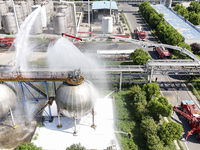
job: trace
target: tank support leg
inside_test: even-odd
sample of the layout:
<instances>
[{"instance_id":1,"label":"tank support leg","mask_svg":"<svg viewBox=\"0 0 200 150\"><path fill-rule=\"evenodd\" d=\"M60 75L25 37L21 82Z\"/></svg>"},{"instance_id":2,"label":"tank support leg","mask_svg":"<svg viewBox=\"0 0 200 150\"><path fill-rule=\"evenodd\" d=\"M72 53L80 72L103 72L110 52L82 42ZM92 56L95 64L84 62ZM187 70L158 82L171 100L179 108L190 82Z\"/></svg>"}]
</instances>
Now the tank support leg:
<instances>
[{"instance_id":1,"label":"tank support leg","mask_svg":"<svg viewBox=\"0 0 200 150\"><path fill-rule=\"evenodd\" d=\"M93 124L90 126L95 129L96 129L96 126L94 122L94 109L92 109L92 120Z\"/></svg>"},{"instance_id":2,"label":"tank support leg","mask_svg":"<svg viewBox=\"0 0 200 150\"><path fill-rule=\"evenodd\" d=\"M62 127L60 119L60 110L57 108L58 119L58 123L57 128L62 128Z\"/></svg>"},{"instance_id":3,"label":"tank support leg","mask_svg":"<svg viewBox=\"0 0 200 150\"><path fill-rule=\"evenodd\" d=\"M74 115L74 131L73 135L76 136L77 136L76 125L76 115Z\"/></svg>"},{"instance_id":4,"label":"tank support leg","mask_svg":"<svg viewBox=\"0 0 200 150\"><path fill-rule=\"evenodd\" d=\"M18 127L15 123L14 117L13 116L12 109L10 107L10 113L12 120L12 124L14 125L12 126L14 129Z\"/></svg>"}]
</instances>

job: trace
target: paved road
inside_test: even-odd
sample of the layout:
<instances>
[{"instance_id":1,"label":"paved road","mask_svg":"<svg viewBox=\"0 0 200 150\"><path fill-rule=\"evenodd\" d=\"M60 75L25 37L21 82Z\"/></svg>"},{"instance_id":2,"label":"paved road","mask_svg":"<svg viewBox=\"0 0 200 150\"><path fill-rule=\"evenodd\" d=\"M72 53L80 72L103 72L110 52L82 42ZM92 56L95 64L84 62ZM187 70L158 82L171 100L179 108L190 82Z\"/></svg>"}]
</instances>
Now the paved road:
<instances>
[{"instance_id":1,"label":"paved road","mask_svg":"<svg viewBox=\"0 0 200 150\"><path fill-rule=\"evenodd\" d=\"M152 42L157 43L155 39L145 24L145 23L138 13L139 8L137 7L139 6L135 6L126 4L120 4L119 9L119 11L122 11L123 10L131 28L131 29L134 34L134 30L135 30L137 26L142 26L143 29L146 33L146 40L148 43L148 41Z\"/></svg>"},{"instance_id":2,"label":"paved road","mask_svg":"<svg viewBox=\"0 0 200 150\"><path fill-rule=\"evenodd\" d=\"M160 89L163 96L167 97L167 100L168 98L170 104L174 105L179 106L181 102L181 100L192 100L196 103L196 99L193 95L188 89L184 83L183 80L179 79L181 78L177 76L166 76L158 75L153 77L157 78L157 82L160 86ZM191 130L191 128L186 119L180 116L179 117L175 114L177 113L173 113L171 117L174 121L179 123L183 126L184 130L184 133L182 137L183 144L186 150L195 150L200 149L200 145L199 142L194 135L189 136L187 141L185 141L186 135L188 133L186 132Z\"/></svg>"}]
</instances>

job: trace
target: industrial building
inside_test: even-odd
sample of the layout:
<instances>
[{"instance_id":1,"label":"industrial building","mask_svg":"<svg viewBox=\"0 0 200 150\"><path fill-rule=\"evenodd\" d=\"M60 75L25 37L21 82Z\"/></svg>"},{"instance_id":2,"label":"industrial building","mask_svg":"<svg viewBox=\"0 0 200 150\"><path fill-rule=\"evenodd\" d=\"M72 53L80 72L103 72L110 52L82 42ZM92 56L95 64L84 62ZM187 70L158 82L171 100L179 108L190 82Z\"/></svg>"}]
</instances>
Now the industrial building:
<instances>
[{"instance_id":1,"label":"industrial building","mask_svg":"<svg viewBox=\"0 0 200 150\"><path fill-rule=\"evenodd\" d=\"M118 8L116 2L112 1L111 0L111 4L110 1L94 1L92 5L92 17L93 21L103 20L102 19L102 17L105 16L117 16L118 14Z\"/></svg>"},{"instance_id":2,"label":"industrial building","mask_svg":"<svg viewBox=\"0 0 200 150\"><path fill-rule=\"evenodd\" d=\"M196 43L200 43L200 30L191 23L183 18L183 17L178 14L174 11L172 9L168 8L162 4L158 4L156 5L150 5L159 13L160 13L164 14L164 18L167 23L171 25L174 29L178 29L177 30L184 38L186 43L189 44Z\"/></svg>"}]
</instances>

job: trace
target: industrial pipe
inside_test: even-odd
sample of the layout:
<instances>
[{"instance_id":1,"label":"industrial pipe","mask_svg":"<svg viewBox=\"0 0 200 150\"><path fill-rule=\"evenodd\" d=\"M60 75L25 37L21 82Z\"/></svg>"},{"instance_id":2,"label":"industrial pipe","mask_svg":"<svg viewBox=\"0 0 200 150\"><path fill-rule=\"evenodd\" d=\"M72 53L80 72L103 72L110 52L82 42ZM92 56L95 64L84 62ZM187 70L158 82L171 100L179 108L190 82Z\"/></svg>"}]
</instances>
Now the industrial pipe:
<instances>
[{"instance_id":1,"label":"industrial pipe","mask_svg":"<svg viewBox=\"0 0 200 150\"><path fill-rule=\"evenodd\" d=\"M67 34L63 33L60 35L64 36L64 35L75 39L83 41L82 40L82 38L81 38Z\"/></svg>"}]
</instances>

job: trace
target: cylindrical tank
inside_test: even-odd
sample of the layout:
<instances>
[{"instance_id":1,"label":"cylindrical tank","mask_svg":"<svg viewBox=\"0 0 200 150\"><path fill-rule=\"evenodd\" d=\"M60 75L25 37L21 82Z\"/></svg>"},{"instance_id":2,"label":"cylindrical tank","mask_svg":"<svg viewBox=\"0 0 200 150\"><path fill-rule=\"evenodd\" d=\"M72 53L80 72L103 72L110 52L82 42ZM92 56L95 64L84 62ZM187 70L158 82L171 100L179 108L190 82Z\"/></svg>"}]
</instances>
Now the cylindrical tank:
<instances>
[{"instance_id":1,"label":"cylindrical tank","mask_svg":"<svg viewBox=\"0 0 200 150\"><path fill-rule=\"evenodd\" d=\"M15 9L18 22L19 25L21 25L23 21L23 16L22 9L20 5L15 5Z\"/></svg>"},{"instance_id":2,"label":"cylindrical tank","mask_svg":"<svg viewBox=\"0 0 200 150\"><path fill-rule=\"evenodd\" d=\"M65 18L66 22L65 20L66 24L66 27L70 26L69 25L70 19L69 21L69 16L70 16L72 15L68 13L68 8L69 10L68 6L64 5L59 5L61 6L57 6L56 9L56 13L64 13L65 14Z\"/></svg>"},{"instance_id":3,"label":"cylindrical tank","mask_svg":"<svg viewBox=\"0 0 200 150\"><path fill-rule=\"evenodd\" d=\"M39 13L36 19L35 20L35 21L32 26L30 34L31 33L33 35L42 33L43 32L42 29L42 25L41 14ZM33 11L39 7L39 5L36 5L32 6L32 11Z\"/></svg>"},{"instance_id":4,"label":"cylindrical tank","mask_svg":"<svg viewBox=\"0 0 200 150\"><path fill-rule=\"evenodd\" d=\"M64 83L60 85L56 92L56 96L55 98L57 106L61 113L67 117L72 118L75 116L78 118L80 118L90 113L94 106L95 101L97 97L97 94L95 89L92 84L87 81L84 81L82 84L73 86L74 85L70 85L64 82Z\"/></svg>"},{"instance_id":5,"label":"cylindrical tank","mask_svg":"<svg viewBox=\"0 0 200 150\"><path fill-rule=\"evenodd\" d=\"M11 0L5 0L5 2L7 6L8 7L12 7L12 3Z\"/></svg>"},{"instance_id":6,"label":"cylindrical tank","mask_svg":"<svg viewBox=\"0 0 200 150\"><path fill-rule=\"evenodd\" d=\"M24 19L28 16L27 3L23 1L20 3L23 15L23 19Z\"/></svg>"},{"instance_id":7,"label":"cylindrical tank","mask_svg":"<svg viewBox=\"0 0 200 150\"><path fill-rule=\"evenodd\" d=\"M102 32L107 33L112 33L113 31L113 24L112 17L102 17Z\"/></svg>"},{"instance_id":8,"label":"cylindrical tank","mask_svg":"<svg viewBox=\"0 0 200 150\"><path fill-rule=\"evenodd\" d=\"M50 23L50 7L49 3L45 3L46 14L47 22Z\"/></svg>"},{"instance_id":9,"label":"cylindrical tank","mask_svg":"<svg viewBox=\"0 0 200 150\"><path fill-rule=\"evenodd\" d=\"M17 33L17 29L15 20L14 15L14 13L7 13L3 15L2 14L2 19L3 27L5 31L5 33L12 34L13 34Z\"/></svg>"},{"instance_id":10,"label":"cylindrical tank","mask_svg":"<svg viewBox=\"0 0 200 150\"><path fill-rule=\"evenodd\" d=\"M49 1L50 14L52 16L54 12L54 7L53 2L54 1L50 0Z\"/></svg>"},{"instance_id":11,"label":"cylindrical tank","mask_svg":"<svg viewBox=\"0 0 200 150\"><path fill-rule=\"evenodd\" d=\"M33 0L27 0L27 8L28 14L32 13Z\"/></svg>"},{"instance_id":12,"label":"cylindrical tank","mask_svg":"<svg viewBox=\"0 0 200 150\"><path fill-rule=\"evenodd\" d=\"M53 23L54 33L57 34L65 33L66 31L66 18L64 13L57 13L53 18Z\"/></svg>"},{"instance_id":13,"label":"cylindrical tank","mask_svg":"<svg viewBox=\"0 0 200 150\"><path fill-rule=\"evenodd\" d=\"M8 12L8 8L5 2L1 1L0 2L0 15L4 14Z\"/></svg>"},{"instance_id":14,"label":"cylindrical tank","mask_svg":"<svg viewBox=\"0 0 200 150\"><path fill-rule=\"evenodd\" d=\"M0 91L1 95L0 100L0 120L6 116L9 111L10 107L12 110L15 106L16 102L16 95L14 91L6 85L4 84L0 84Z\"/></svg>"}]
</instances>

